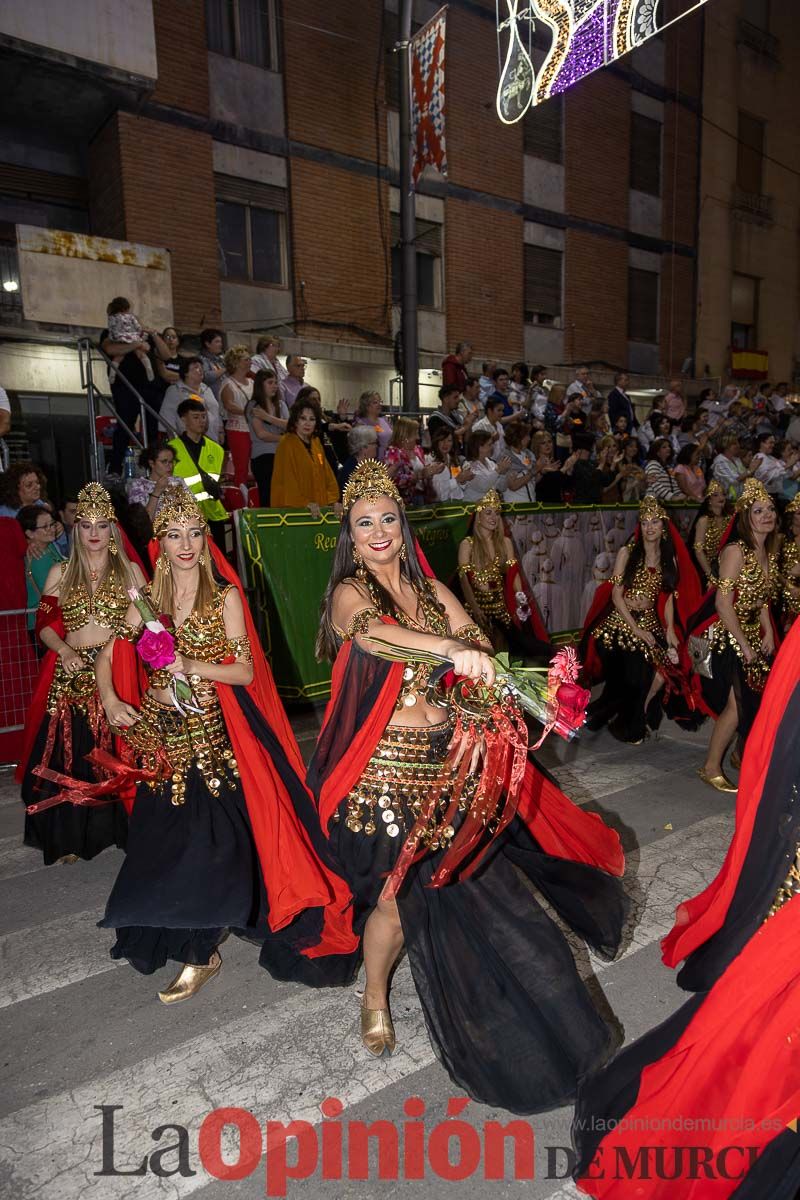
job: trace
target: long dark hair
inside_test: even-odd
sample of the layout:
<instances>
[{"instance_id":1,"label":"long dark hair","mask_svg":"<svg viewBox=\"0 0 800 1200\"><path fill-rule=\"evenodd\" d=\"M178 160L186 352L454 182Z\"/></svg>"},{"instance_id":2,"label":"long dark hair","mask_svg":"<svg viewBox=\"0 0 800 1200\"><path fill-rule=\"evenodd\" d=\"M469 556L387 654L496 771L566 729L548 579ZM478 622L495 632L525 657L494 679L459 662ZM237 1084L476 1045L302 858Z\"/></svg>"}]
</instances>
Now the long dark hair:
<instances>
[{"instance_id":1,"label":"long dark hair","mask_svg":"<svg viewBox=\"0 0 800 1200\"><path fill-rule=\"evenodd\" d=\"M268 380L276 378L276 373L270 369L260 369L254 377L252 397L247 406L250 412L260 404L265 410L273 416L280 417L280 394L278 390L271 399L266 394L265 385Z\"/></svg>"},{"instance_id":2,"label":"long dark hair","mask_svg":"<svg viewBox=\"0 0 800 1200\"><path fill-rule=\"evenodd\" d=\"M670 529L668 521L663 519L664 533L660 541L660 564L662 575L662 590L669 592L674 592L678 582L678 567ZM623 574L623 588L631 587L636 570L645 562L645 546L640 523L638 529L638 535L628 543L631 551Z\"/></svg>"},{"instance_id":3,"label":"long dark hair","mask_svg":"<svg viewBox=\"0 0 800 1200\"><path fill-rule=\"evenodd\" d=\"M315 647L315 653L318 661L334 661L341 645L341 637L337 633L332 620L333 596L338 586L348 580L358 583L353 553L354 544L350 526L350 514L345 512L342 517L330 578L320 606L320 625ZM399 504L398 509L405 550L405 561L401 560L401 575L407 579L418 594L426 593L434 599L442 612L444 608L439 603L432 585L424 573L417 552L416 541L403 506ZM371 592L381 613L393 616L395 609L394 602L387 591L371 573L367 571Z\"/></svg>"}]
</instances>

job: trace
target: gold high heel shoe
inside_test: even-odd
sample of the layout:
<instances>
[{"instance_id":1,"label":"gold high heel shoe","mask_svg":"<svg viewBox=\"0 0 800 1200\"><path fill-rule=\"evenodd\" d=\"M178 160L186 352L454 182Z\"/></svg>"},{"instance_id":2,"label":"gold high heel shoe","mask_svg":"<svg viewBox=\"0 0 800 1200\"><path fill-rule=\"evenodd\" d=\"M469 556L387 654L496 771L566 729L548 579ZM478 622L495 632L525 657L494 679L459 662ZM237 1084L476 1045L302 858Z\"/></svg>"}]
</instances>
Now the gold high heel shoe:
<instances>
[{"instance_id":1,"label":"gold high heel shoe","mask_svg":"<svg viewBox=\"0 0 800 1200\"><path fill-rule=\"evenodd\" d=\"M701 780L708 785L718 791L725 793L737 793L737 786L730 781L722 772L717 775L710 775L702 767L697 769L697 773Z\"/></svg>"},{"instance_id":2,"label":"gold high heel shoe","mask_svg":"<svg viewBox=\"0 0 800 1200\"><path fill-rule=\"evenodd\" d=\"M190 998L207 982L220 972L221 966L221 956L215 950L208 965L185 964L179 973L165 991L158 993L159 998L163 1004L176 1003Z\"/></svg>"},{"instance_id":3,"label":"gold high heel shoe","mask_svg":"<svg viewBox=\"0 0 800 1200\"><path fill-rule=\"evenodd\" d=\"M390 1056L395 1049L396 1041L395 1033L390 1014L388 1009L370 1009L365 1006L362 999L361 1014L361 1035L362 1043L373 1056L380 1057L387 1051Z\"/></svg>"}]
</instances>

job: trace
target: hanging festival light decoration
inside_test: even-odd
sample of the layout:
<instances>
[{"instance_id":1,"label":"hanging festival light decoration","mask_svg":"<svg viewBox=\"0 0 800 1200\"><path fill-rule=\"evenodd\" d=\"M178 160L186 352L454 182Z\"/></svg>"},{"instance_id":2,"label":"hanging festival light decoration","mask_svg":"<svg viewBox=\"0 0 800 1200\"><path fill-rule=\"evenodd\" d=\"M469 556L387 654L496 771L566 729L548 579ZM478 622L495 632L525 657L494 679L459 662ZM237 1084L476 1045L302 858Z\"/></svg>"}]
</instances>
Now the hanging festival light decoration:
<instances>
[{"instance_id":1,"label":"hanging festival light decoration","mask_svg":"<svg viewBox=\"0 0 800 1200\"><path fill-rule=\"evenodd\" d=\"M661 18L662 0L530 0L526 7L520 8L521 0L496 0L498 51L500 70L496 107L500 120L507 125L519 121L530 107L566 90L585 76L626 54L704 4L708 0L683 0L683 9L666 21Z\"/></svg>"}]
</instances>

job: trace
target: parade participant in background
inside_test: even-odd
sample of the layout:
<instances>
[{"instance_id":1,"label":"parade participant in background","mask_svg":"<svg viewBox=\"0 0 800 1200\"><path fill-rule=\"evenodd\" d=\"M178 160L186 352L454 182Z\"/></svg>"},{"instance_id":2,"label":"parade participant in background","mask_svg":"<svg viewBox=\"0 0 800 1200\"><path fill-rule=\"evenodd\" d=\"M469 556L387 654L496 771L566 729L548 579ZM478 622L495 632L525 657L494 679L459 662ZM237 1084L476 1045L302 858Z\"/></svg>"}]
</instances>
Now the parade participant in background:
<instances>
[{"instance_id":1,"label":"parade participant in background","mask_svg":"<svg viewBox=\"0 0 800 1200\"><path fill-rule=\"evenodd\" d=\"M693 549L695 558L704 576L703 581L707 587L713 586L718 570L718 561L722 539L729 524L731 515L725 491L716 480L712 480L706 489L704 500L698 512L689 537L689 542Z\"/></svg>"},{"instance_id":2,"label":"parade participant in background","mask_svg":"<svg viewBox=\"0 0 800 1200\"><path fill-rule=\"evenodd\" d=\"M466 606L488 641L496 651L508 650L512 655L549 661L553 653L553 648L529 586L520 569L512 541L504 527L500 497L496 491L490 490L477 505L472 522L471 535L463 539L458 550L458 571Z\"/></svg>"},{"instance_id":3,"label":"parade participant in background","mask_svg":"<svg viewBox=\"0 0 800 1200\"><path fill-rule=\"evenodd\" d=\"M318 652L335 659L331 700L309 772L324 833L353 893L354 928L361 934L367 978L360 1022L364 1046L375 1055L394 1050L395 1034L388 1003L389 976L404 944L436 1053L456 1084L483 1102L521 1112L548 1109L574 1093L576 1077L608 1052L609 1032L593 1008L562 937L523 884L512 863L534 880L572 926L608 951L616 945L625 902L617 881L608 872L622 869L618 839L601 821L577 808L526 759L526 735L517 710L499 704L486 642L454 596L442 584L424 577L399 492L380 464L362 463L351 478L331 577L322 607ZM436 685L425 656L429 651L451 662L464 683L454 690ZM471 697L472 717L457 708Z\"/></svg>"},{"instance_id":4,"label":"parade participant in background","mask_svg":"<svg viewBox=\"0 0 800 1200\"><path fill-rule=\"evenodd\" d=\"M697 771L701 779L716 790L735 793L736 787L724 774L721 761L734 737L739 733L739 756L756 714L777 643L771 608L779 589L777 520L775 506L762 484L749 478L737 503L730 535L720 553L718 582L707 594L688 628L706 664L696 678L698 695L715 722L704 765Z\"/></svg>"},{"instance_id":5,"label":"parade participant in background","mask_svg":"<svg viewBox=\"0 0 800 1200\"><path fill-rule=\"evenodd\" d=\"M787 506L784 516L784 539L782 543L780 555L780 574L783 593L782 600L782 613L784 625L787 630L800 613L800 492Z\"/></svg>"},{"instance_id":6,"label":"parade participant in background","mask_svg":"<svg viewBox=\"0 0 800 1200\"><path fill-rule=\"evenodd\" d=\"M800 1079L797 1068L800 913L800 816L796 802L800 774L795 734L800 720L800 624L795 625L777 656L744 754L734 836L719 874L701 894L679 905L674 927L662 943L664 961L669 967L686 960L676 980L683 988L700 993L659 1026L622 1051L606 1068L582 1081L573 1129L579 1155L576 1177L582 1191L605 1200L624 1200L633 1193L645 1200L673 1200L682 1179L690 1189L690 1147L696 1151L698 1127L711 1164L719 1164L713 1195L739 1200L794 1200L800 1187L800 1141L794 1128L800 1107ZM641 1144L648 1145L651 1164L658 1153L661 1169L616 1180L602 1167L624 1153L630 1163L641 1162ZM712 1186L704 1183L695 1193L712 1195Z\"/></svg>"},{"instance_id":7,"label":"parade participant in background","mask_svg":"<svg viewBox=\"0 0 800 1200\"><path fill-rule=\"evenodd\" d=\"M286 430L282 436L276 452L270 494L270 505L274 507L297 508L308 507L312 514L319 515L319 508L339 503L339 487L318 435L317 409L310 403L299 400L290 409Z\"/></svg>"},{"instance_id":8,"label":"parade participant in background","mask_svg":"<svg viewBox=\"0 0 800 1200\"><path fill-rule=\"evenodd\" d=\"M37 805L38 811L26 814L24 842L41 850L46 865L65 860L90 859L109 846L125 846L127 820L125 812L112 793L108 802L96 807L71 803L68 798L47 805L62 794L62 774L90 786L98 782L98 775L86 757L96 748L111 749L111 733L95 686L94 659L108 639L124 630L129 601L127 589L145 583L140 569L127 557L109 494L95 482L80 491L69 561L52 567L46 579L36 618L37 633L47 651L26 724L25 746L16 776L25 805Z\"/></svg>"},{"instance_id":9,"label":"parade participant in background","mask_svg":"<svg viewBox=\"0 0 800 1200\"><path fill-rule=\"evenodd\" d=\"M127 856L112 890L101 926L117 932L112 958L126 958L139 973L150 974L172 960L182 964L179 974L158 997L166 1004L187 1000L220 971L219 946L228 929L259 943L289 927L305 949L324 954L329 941L335 954L352 954L357 946L344 911L348 894L341 880L328 873L314 852L311 836L318 836L311 801L301 782L302 759L262 652L237 577L207 535L208 525L189 494L174 492L158 513L154 527L158 548L153 583L144 597L151 611L172 626L172 632L142 631L136 646L148 680L140 703L125 702L116 683L133 651L130 642L110 641L97 660L97 683L110 724L121 730L127 748L118 767L139 783L131 817ZM141 633L141 597L126 613L131 636ZM191 693L178 692L177 680ZM310 835L299 815L304 811Z\"/></svg>"},{"instance_id":10,"label":"parade participant in background","mask_svg":"<svg viewBox=\"0 0 800 1200\"><path fill-rule=\"evenodd\" d=\"M679 534L662 505L653 497L645 497L639 508L639 523L630 542L619 550L611 579L599 587L584 624L582 655L588 679L606 682L601 696L588 707L587 727L596 730L608 723L609 731L620 740L639 745L647 735L647 730L657 728L665 711L671 718L691 725L695 724L688 678L688 664L683 646L685 621L700 600L700 582Z\"/></svg>"}]
</instances>

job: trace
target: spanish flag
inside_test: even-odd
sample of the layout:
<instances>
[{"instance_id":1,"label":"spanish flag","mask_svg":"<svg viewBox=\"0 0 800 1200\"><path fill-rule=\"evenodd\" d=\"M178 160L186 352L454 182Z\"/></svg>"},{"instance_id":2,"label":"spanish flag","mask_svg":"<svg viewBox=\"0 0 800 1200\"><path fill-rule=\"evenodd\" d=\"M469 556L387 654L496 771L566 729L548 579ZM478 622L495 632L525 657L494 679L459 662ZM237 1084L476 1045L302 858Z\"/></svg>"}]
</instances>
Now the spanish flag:
<instances>
[{"instance_id":1,"label":"spanish flag","mask_svg":"<svg viewBox=\"0 0 800 1200\"><path fill-rule=\"evenodd\" d=\"M768 379L768 352L759 350L742 350L731 347L731 375L736 378L763 379Z\"/></svg>"}]
</instances>

